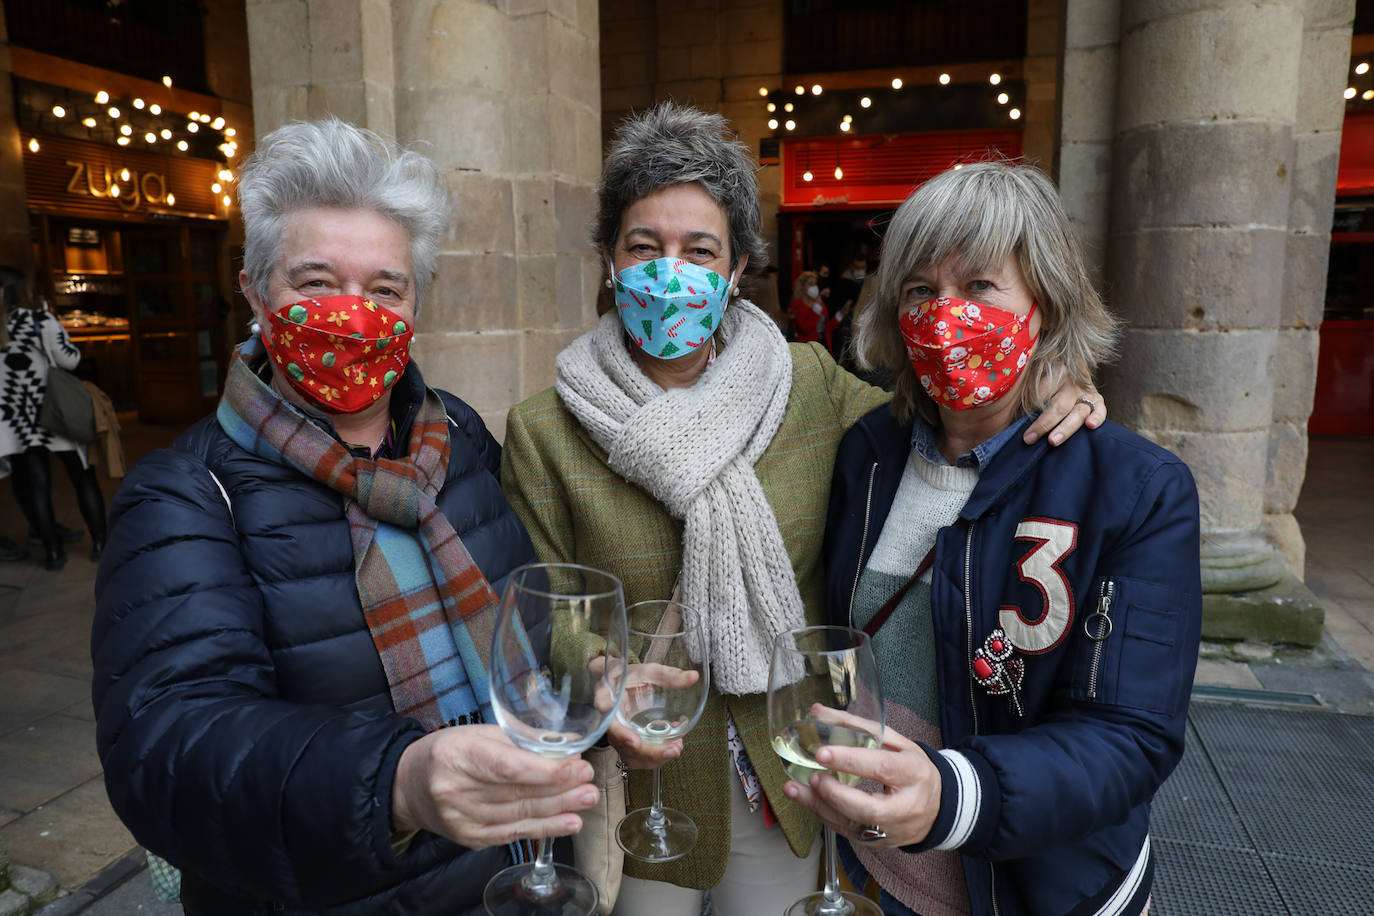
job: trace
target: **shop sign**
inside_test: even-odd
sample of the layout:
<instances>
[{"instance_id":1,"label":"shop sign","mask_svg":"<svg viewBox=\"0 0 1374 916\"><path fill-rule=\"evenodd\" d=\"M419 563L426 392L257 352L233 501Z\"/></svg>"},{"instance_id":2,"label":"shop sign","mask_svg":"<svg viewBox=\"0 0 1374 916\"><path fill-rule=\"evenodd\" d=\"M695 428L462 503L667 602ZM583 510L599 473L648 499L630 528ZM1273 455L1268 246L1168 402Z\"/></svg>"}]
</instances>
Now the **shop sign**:
<instances>
[{"instance_id":1,"label":"shop sign","mask_svg":"<svg viewBox=\"0 0 1374 916\"><path fill-rule=\"evenodd\" d=\"M115 200L123 209L131 211L137 209L144 200L151 204L168 204L169 189L166 174L119 169L112 171L109 165L89 163L65 159L65 164L71 171L66 191L79 196L86 195L95 198L109 198ZM176 200L173 193L172 204Z\"/></svg>"}]
</instances>

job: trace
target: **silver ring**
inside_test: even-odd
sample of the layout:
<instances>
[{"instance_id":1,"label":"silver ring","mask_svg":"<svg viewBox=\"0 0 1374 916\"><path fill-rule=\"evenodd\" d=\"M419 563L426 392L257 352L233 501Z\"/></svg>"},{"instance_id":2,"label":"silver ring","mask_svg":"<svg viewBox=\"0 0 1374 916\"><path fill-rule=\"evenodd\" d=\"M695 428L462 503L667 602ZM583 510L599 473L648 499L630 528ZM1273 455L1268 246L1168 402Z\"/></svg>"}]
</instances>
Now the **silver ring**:
<instances>
[{"instance_id":1,"label":"silver ring","mask_svg":"<svg viewBox=\"0 0 1374 916\"><path fill-rule=\"evenodd\" d=\"M863 827L860 832L859 839L865 842L871 842L886 839L887 835L879 825L876 824Z\"/></svg>"},{"instance_id":2,"label":"silver ring","mask_svg":"<svg viewBox=\"0 0 1374 916\"><path fill-rule=\"evenodd\" d=\"M1096 403L1087 397L1081 397L1076 400L1075 404L1083 404L1089 407L1090 413L1096 409Z\"/></svg>"}]
</instances>

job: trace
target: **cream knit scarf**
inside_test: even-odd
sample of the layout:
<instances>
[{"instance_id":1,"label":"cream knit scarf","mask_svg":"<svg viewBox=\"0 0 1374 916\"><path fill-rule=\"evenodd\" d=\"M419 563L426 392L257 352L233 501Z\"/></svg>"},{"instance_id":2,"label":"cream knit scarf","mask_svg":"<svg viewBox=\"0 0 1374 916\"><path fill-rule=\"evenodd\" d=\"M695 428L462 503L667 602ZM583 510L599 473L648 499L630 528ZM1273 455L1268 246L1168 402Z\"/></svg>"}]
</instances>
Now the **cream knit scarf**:
<instances>
[{"instance_id":1,"label":"cream knit scarf","mask_svg":"<svg viewBox=\"0 0 1374 916\"><path fill-rule=\"evenodd\" d=\"M556 391L568 409L607 453L610 468L657 499L672 516L684 522L682 570L683 603L702 611L708 619L713 684L723 693L746 694L765 691L774 635L804 624L803 605L782 536L753 467L780 427L790 392L793 368L788 347L773 321L751 303L739 300L728 307L717 330L723 345L719 356L690 388L664 390L645 376L632 359L618 314L604 314L596 329L576 339L557 359Z\"/></svg>"}]
</instances>

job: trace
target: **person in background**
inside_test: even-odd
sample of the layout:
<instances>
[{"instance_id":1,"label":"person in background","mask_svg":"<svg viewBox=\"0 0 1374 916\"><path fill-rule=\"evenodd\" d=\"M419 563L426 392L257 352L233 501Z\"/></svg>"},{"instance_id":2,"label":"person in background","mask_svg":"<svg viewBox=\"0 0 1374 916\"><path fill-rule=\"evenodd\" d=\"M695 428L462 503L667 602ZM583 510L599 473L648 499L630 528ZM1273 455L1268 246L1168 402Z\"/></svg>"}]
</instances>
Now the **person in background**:
<instances>
[{"instance_id":1,"label":"person in background","mask_svg":"<svg viewBox=\"0 0 1374 916\"><path fill-rule=\"evenodd\" d=\"M816 754L821 765L875 781L878 792L851 788L824 774L785 787L786 797L809 808L843 835L839 857L857 888L876 877L885 914L1138 914L1147 909L1154 863L1148 831L1150 800L1181 757L1201 622L1198 495L1189 469L1176 456L1111 422L1084 431L1054 450L1021 436L1064 380L1086 389L1094 369L1112 355L1117 326L1092 287L1069 221L1050 179L1029 165L988 161L941 173L911 194L888 226L873 302L856 320L860 361L894 373L894 399L858 422L839 446L826 530L827 608L831 622L863 628L872 635L887 704L887 728L881 749L828 747ZM1097 410L1090 395L1079 409Z\"/></svg>"},{"instance_id":2,"label":"person in background","mask_svg":"<svg viewBox=\"0 0 1374 916\"><path fill-rule=\"evenodd\" d=\"M819 288L822 301L830 308L830 302L832 293L833 279L831 275L831 269L829 263L821 263L815 268L817 276L817 284Z\"/></svg>"},{"instance_id":3,"label":"person in background","mask_svg":"<svg viewBox=\"0 0 1374 916\"><path fill-rule=\"evenodd\" d=\"M788 309L793 331L793 340L798 343L821 343L829 352L831 333L841 320L841 315L830 316L821 297L817 274L812 271L804 271L798 277L794 285L793 296Z\"/></svg>"},{"instance_id":4,"label":"person in background","mask_svg":"<svg viewBox=\"0 0 1374 916\"><path fill-rule=\"evenodd\" d=\"M28 523L44 550L44 566L50 570L61 569L67 561L63 540L67 532L56 520L53 504L49 452L56 453L75 489L79 509L92 539L91 560L98 560L106 542L106 520L104 499L89 459L88 444L71 441L46 429L39 422L50 366L74 370L82 357L59 321L35 300L26 273L10 266L0 266L0 308L4 313L8 344L0 352L0 455L10 462L13 493Z\"/></svg>"},{"instance_id":5,"label":"person in background","mask_svg":"<svg viewBox=\"0 0 1374 916\"><path fill-rule=\"evenodd\" d=\"M700 830L696 847L676 861L655 865L628 859L615 913L625 916L697 916L708 888L715 916L750 916L780 912L817 883L819 851L815 818L781 793L786 777L768 734L765 697L772 637L790 628L823 620L822 524L836 448L846 429L889 396L840 369L819 343L788 343L763 311L736 295L743 275L767 263L753 157L719 115L665 102L620 123L605 157L592 239L617 306L558 356L556 385L511 408L503 455L502 486L544 561L574 561L607 570L623 580L628 602L670 598L679 582L684 603L703 612L709 622L711 689L703 715L686 739L649 747L624 726L612 725L609 737L630 769L630 807L648 805L651 781L646 769L677 759L663 774L663 804L690 814ZM1034 428L1033 435L1069 435L1090 416L1074 402L1094 392L1069 385Z\"/></svg>"},{"instance_id":6,"label":"person in background","mask_svg":"<svg viewBox=\"0 0 1374 916\"><path fill-rule=\"evenodd\" d=\"M113 502L110 543L97 580L92 648L98 749L111 804L140 844L182 868L181 902L190 916L270 912L479 914L487 879L526 853L520 838L574 834L597 796L586 761L546 759L515 747L493 721L485 665L498 594L510 570L533 559L533 545L499 490L500 448L473 409L453 395L429 388L409 352L414 327L430 287L447 221L448 190L435 164L356 127L330 119L284 126L265 136L239 176L246 249L239 279L257 324L233 358L217 412L132 468Z\"/></svg>"}]
</instances>

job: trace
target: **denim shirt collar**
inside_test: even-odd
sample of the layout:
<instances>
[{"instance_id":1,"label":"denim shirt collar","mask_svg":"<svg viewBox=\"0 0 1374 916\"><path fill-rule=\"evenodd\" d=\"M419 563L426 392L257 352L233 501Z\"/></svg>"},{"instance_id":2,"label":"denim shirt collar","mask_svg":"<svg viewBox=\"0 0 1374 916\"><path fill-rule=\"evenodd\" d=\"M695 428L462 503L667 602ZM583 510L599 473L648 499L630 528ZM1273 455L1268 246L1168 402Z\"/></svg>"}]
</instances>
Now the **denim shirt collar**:
<instances>
[{"instance_id":1,"label":"denim shirt collar","mask_svg":"<svg viewBox=\"0 0 1374 916\"><path fill-rule=\"evenodd\" d=\"M981 470L1006 443L1019 436L1024 429L1039 413L1034 413L1023 416L995 435L957 458L955 467L973 467ZM924 459L934 465L945 466L950 465L936 445L936 430L920 417L915 416L912 433L912 448Z\"/></svg>"}]
</instances>

